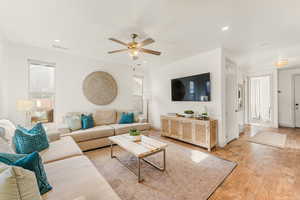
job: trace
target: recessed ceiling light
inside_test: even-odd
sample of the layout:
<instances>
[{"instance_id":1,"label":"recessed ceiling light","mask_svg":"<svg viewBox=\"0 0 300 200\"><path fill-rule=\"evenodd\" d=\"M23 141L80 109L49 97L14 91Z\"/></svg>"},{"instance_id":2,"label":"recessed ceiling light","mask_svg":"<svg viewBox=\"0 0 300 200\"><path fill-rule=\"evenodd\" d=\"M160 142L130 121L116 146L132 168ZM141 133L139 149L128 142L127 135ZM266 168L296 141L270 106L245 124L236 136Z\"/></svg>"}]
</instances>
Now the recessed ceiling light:
<instances>
[{"instance_id":1,"label":"recessed ceiling light","mask_svg":"<svg viewBox=\"0 0 300 200\"><path fill-rule=\"evenodd\" d=\"M224 26L223 28L222 26L222 31L226 31L229 30L229 26Z\"/></svg>"},{"instance_id":2,"label":"recessed ceiling light","mask_svg":"<svg viewBox=\"0 0 300 200\"><path fill-rule=\"evenodd\" d=\"M54 42L61 42L59 41L61 40L58 39L54 40Z\"/></svg>"}]
</instances>

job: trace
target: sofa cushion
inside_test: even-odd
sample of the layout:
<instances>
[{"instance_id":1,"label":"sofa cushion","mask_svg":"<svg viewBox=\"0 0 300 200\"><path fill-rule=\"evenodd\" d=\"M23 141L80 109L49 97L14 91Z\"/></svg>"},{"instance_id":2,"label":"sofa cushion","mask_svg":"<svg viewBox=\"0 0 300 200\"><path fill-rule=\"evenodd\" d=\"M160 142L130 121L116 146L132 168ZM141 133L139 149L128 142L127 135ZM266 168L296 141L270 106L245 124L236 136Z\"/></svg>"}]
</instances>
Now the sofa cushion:
<instances>
[{"instance_id":1,"label":"sofa cushion","mask_svg":"<svg viewBox=\"0 0 300 200\"><path fill-rule=\"evenodd\" d=\"M122 115L120 121L119 120L118 124L129 124L134 123L134 113L122 113Z\"/></svg>"},{"instance_id":2,"label":"sofa cushion","mask_svg":"<svg viewBox=\"0 0 300 200\"><path fill-rule=\"evenodd\" d=\"M134 113L134 122L139 122L139 118L141 114L137 111L133 110L118 110L116 113L116 122L114 124L118 123L119 122L121 118L123 113Z\"/></svg>"},{"instance_id":3,"label":"sofa cushion","mask_svg":"<svg viewBox=\"0 0 300 200\"><path fill-rule=\"evenodd\" d=\"M68 114L70 115L66 115L64 120L65 120L66 125L67 123L68 128L72 130L72 131L79 130L82 128L81 117L80 115L76 115L75 113L74 115Z\"/></svg>"},{"instance_id":4,"label":"sofa cushion","mask_svg":"<svg viewBox=\"0 0 300 200\"><path fill-rule=\"evenodd\" d=\"M1 120L0 121L0 127L4 129L5 130L3 139L6 140L11 147L12 150L15 151L15 147L13 142L13 138L15 130L16 130L16 127L11 121L3 119Z\"/></svg>"},{"instance_id":5,"label":"sofa cushion","mask_svg":"<svg viewBox=\"0 0 300 200\"><path fill-rule=\"evenodd\" d=\"M31 171L34 172L36 177L40 193L43 194L47 193L48 191L52 190L52 187L48 182L47 176L44 169L44 164L43 166L42 160L38 152L34 152L32 153L27 155L13 163L9 164L11 165L18 166Z\"/></svg>"},{"instance_id":6,"label":"sofa cushion","mask_svg":"<svg viewBox=\"0 0 300 200\"><path fill-rule=\"evenodd\" d=\"M24 169L20 167L12 166L10 166L0 163L0 199L3 200L42 200L37 184L37 182L35 174L31 171Z\"/></svg>"},{"instance_id":7,"label":"sofa cushion","mask_svg":"<svg viewBox=\"0 0 300 200\"><path fill-rule=\"evenodd\" d=\"M83 154L78 146L71 137L62 137L61 139L50 143L50 147L47 149L41 152L40 151L41 158L42 156L43 163L47 163L72 157L77 156L83 155Z\"/></svg>"},{"instance_id":8,"label":"sofa cushion","mask_svg":"<svg viewBox=\"0 0 300 200\"><path fill-rule=\"evenodd\" d=\"M97 200L101 199L106 200L121 200L118 196L100 173L96 169L88 158L84 156L79 156L50 163L45 165L45 169L49 178L49 183L53 186L53 190L49 192L41 197L45 200L83 200Z\"/></svg>"},{"instance_id":9,"label":"sofa cushion","mask_svg":"<svg viewBox=\"0 0 300 200\"><path fill-rule=\"evenodd\" d=\"M77 142L87 141L89 140L106 137L113 136L114 134L114 129L110 126L102 125L104 126L96 126L92 128L88 129L75 131L70 133L64 134L64 136L70 136Z\"/></svg>"},{"instance_id":10,"label":"sofa cushion","mask_svg":"<svg viewBox=\"0 0 300 200\"><path fill-rule=\"evenodd\" d=\"M134 123L130 124L115 124L109 125L115 129L115 135L117 135L127 133L129 132L129 130L134 128L141 131L148 130L150 129L150 123Z\"/></svg>"},{"instance_id":11,"label":"sofa cushion","mask_svg":"<svg viewBox=\"0 0 300 200\"><path fill-rule=\"evenodd\" d=\"M94 120L92 114L86 115L83 114L81 117L82 129L86 129L93 128L94 126Z\"/></svg>"},{"instance_id":12,"label":"sofa cushion","mask_svg":"<svg viewBox=\"0 0 300 200\"><path fill-rule=\"evenodd\" d=\"M116 122L116 111L111 109L107 110L98 110L94 113L93 118L94 116L94 121L96 126L104 125L113 124Z\"/></svg>"},{"instance_id":13,"label":"sofa cushion","mask_svg":"<svg viewBox=\"0 0 300 200\"><path fill-rule=\"evenodd\" d=\"M33 152L36 151L40 152L40 151L44 150L49 147L49 144L46 132L42 124L43 123L38 123L30 130L28 130L20 126L18 126L15 132L15 134L13 138L13 142L14 142L16 148L16 152L22 154L28 154Z\"/></svg>"}]
</instances>

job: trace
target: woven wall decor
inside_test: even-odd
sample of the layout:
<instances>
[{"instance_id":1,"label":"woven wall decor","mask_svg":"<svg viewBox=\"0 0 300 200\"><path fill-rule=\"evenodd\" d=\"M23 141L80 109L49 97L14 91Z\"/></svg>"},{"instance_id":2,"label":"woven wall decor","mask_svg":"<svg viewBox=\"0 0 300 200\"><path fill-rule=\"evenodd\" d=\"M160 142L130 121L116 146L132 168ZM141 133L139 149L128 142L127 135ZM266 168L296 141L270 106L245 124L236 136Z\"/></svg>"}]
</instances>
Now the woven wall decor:
<instances>
[{"instance_id":1,"label":"woven wall decor","mask_svg":"<svg viewBox=\"0 0 300 200\"><path fill-rule=\"evenodd\" d=\"M98 105L106 105L111 103L116 97L118 92L118 88L117 84L115 80L109 73L101 71L95 71L97 72L93 72L86 77L83 83L83 92L86 98L92 103Z\"/></svg>"}]
</instances>

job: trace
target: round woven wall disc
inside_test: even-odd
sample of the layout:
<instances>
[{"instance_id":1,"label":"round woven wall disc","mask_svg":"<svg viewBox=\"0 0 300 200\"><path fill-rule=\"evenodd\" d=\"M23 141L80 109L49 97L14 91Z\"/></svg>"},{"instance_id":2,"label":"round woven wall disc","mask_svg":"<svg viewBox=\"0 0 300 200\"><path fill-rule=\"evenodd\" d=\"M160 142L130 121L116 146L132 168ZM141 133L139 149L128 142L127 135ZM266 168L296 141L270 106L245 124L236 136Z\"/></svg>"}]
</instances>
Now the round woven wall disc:
<instances>
[{"instance_id":1,"label":"round woven wall disc","mask_svg":"<svg viewBox=\"0 0 300 200\"><path fill-rule=\"evenodd\" d=\"M97 72L93 72L86 77L83 83L83 92L86 98L92 103L98 105L106 105L111 103L116 97L118 92L118 88L117 84L115 80L109 73L101 71L95 71Z\"/></svg>"}]
</instances>

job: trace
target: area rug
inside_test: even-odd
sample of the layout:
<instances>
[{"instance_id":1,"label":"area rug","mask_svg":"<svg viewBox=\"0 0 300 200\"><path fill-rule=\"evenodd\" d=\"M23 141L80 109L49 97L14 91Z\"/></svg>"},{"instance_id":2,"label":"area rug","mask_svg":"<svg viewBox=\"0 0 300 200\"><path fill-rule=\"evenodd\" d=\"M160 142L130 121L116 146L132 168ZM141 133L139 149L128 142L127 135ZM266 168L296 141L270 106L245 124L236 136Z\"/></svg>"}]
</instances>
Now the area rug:
<instances>
[{"instance_id":1,"label":"area rug","mask_svg":"<svg viewBox=\"0 0 300 200\"><path fill-rule=\"evenodd\" d=\"M287 136L286 134L282 134L274 132L260 132L258 133L252 137L247 140L254 143L255 143L272 146L275 147L284 148L286 143Z\"/></svg>"},{"instance_id":2,"label":"area rug","mask_svg":"<svg viewBox=\"0 0 300 200\"><path fill-rule=\"evenodd\" d=\"M205 200L209 198L217 188L236 167L236 163L219 158L210 154L180 146L169 141L161 140L168 143L166 154L166 172L159 171L146 163L142 161L142 168L141 173L144 180L142 183L138 183L136 175L135 175L118 161L110 158L110 148L104 148L85 153L95 165L98 170L105 178L118 194L122 200ZM116 146L113 152L131 169L137 171L137 163L136 158L120 148ZM162 154L160 153L147 158L149 160L157 164L161 164L162 160Z\"/></svg>"}]
</instances>

